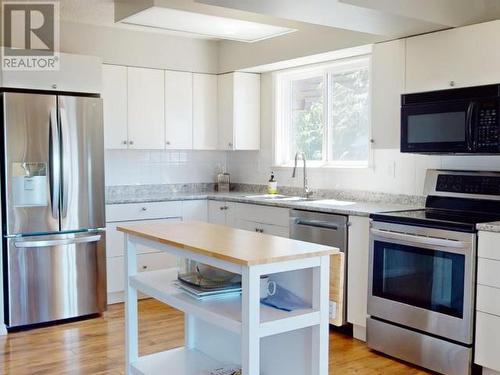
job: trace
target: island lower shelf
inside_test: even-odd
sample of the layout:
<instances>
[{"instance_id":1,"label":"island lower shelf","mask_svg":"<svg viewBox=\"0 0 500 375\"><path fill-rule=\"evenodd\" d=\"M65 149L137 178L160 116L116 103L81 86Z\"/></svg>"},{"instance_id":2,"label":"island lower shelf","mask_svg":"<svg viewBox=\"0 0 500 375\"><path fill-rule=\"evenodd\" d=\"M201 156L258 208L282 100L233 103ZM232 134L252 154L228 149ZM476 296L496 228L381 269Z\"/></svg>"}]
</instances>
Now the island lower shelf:
<instances>
[{"instance_id":1,"label":"island lower shelf","mask_svg":"<svg viewBox=\"0 0 500 375\"><path fill-rule=\"evenodd\" d=\"M132 375L163 375L167 374L178 375L198 375L204 370L217 368L224 365L203 353L195 349L189 349L182 347L141 357L130 366ZM168 368L168 372L164 371Z\"/></svg>"},{"instance_id":2,"label":"island lower shelf","mask_svg":"<svg viewBox=\"0 0 500 375\"><path fill-rule=\"evenodd\" d=\"M173 283L177 276L177 269L163 270L144 272L130 277L129 282L130 286L145 294L186 313L219 327L240 335L242 326L242 300L241 296L235 296L212 300L199 301L187 295L177 288ZM259 337L265 337L297 329L306 328L320 324L320 312L313 309L306 309L288 312L260 304L260 318Z\"/></svg>"}]
</instances>

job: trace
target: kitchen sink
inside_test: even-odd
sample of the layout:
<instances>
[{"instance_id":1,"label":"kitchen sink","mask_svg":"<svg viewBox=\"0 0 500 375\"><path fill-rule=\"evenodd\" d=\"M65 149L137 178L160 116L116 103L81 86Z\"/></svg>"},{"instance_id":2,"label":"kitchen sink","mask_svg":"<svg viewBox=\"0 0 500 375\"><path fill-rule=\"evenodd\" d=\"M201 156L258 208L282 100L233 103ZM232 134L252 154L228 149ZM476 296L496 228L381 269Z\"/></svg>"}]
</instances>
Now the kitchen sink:
<instances>
[{"instance_id":1,"label":"kitchen sink","mask_svg":"<svg viewBox=\"0 0 500 375\"><path fill-rule=\"evenodd\" d=\"M274 201L311 201L315 199L311 198L307 198L298 196L290 196L275 194L264 194L260 195L249 195L244 197L246 198L261 199L265 200Z\"/></svg>"},{"instance_id":2,"label":"kitchen sink","mask_svg":"<svg viewBox=\"0 0 500 375\"><path fill-rule=\"evenodd\" d=\"M315 200L314 203L316 204L320 204L336 206L344 206L357 204L355 203L357 202L343 201L332 199L323 199L321 200Z\"/></svg>"},{"instance_id":3,"label":"kitchen sink","mask_svg":"<svg viewBox=\"0 0 500 375\"><path fill-rule=\"evenodd\" d=\"M244 198L261 199L267 201L292 202L302 202L307 201L311 202L315 204L319 204L335 206L347 206L356 204L356 202L348 201L344 201L333 199L322 199L308 198L297 196L291 196L275 194L264 194L260 195L248 195Z\"/></svg>"},{"instance_id":4,"label":"kitchen sink","mask_svg":"<svg viewBox=\"0 0 500 375\"><path fill-rule=\"evenodd\" d=\"M261 195L248 195L244 197L247 198L272 200L285 198L288 196L276 194L263 194Z\"/></svg>"}]
</instances>

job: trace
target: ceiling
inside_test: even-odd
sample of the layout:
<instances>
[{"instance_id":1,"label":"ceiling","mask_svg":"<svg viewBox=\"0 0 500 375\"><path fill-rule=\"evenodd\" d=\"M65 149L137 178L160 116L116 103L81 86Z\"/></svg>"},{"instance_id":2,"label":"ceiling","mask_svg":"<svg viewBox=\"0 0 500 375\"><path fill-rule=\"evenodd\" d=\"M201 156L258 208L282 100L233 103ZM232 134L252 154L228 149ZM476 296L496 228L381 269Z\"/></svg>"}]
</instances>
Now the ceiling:
<instances>
[{"instance_id":1,"label":"ceiling","mask_svg":"<svg viewBox=\"0 0 500 375\"><path fill-rule=\"evenodd\" d=\"M389 38L404 37L454 27L494 20L500 18L500 0L332 0L195 0L200 3L230 8L269 15L280 18L351 30L379 35Z\"/></svg>"},{"instance_id":2,"label":"ceiling","mask_svg":"<svg viewBox=\"0 0 500 375\"><path fill-rule=\"evenodd\" d=\"M316 27L318 32L323 32L327 29L333 29L318 25L309 24L298 21L282 19L272 16L266 15L234 9L226 8L199 3L194 0L60 0L60 13L61 21L68 22L111 27L129 29L145 32L150 32L183 36L202 39L217 40L217 38L194 34L150 27L139 26L117 22L115 24L115 3L120 3L145 4L153 4L174 9L217 16L226 17L272 25L301 30L309 30Z\"/></svg>"}]
</instances>

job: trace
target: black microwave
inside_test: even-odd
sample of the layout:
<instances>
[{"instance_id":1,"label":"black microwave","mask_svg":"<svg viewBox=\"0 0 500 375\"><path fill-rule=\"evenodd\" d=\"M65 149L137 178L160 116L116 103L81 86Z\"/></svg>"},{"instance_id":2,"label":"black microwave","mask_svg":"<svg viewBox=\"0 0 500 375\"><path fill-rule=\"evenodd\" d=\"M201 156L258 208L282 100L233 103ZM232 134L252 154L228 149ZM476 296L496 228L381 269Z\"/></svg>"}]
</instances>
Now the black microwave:
<instances>
[{"instance_id":1,"label":"black microwave","mask_svg":"<svg viewBox=\"0 0 500 375\"><path fill-rule=\"evenodd\" d=\"M401 116L401 152L416 153L500 154L500 120L500 85L491 85L402 95Z\"/></svg>"}]
</instances>

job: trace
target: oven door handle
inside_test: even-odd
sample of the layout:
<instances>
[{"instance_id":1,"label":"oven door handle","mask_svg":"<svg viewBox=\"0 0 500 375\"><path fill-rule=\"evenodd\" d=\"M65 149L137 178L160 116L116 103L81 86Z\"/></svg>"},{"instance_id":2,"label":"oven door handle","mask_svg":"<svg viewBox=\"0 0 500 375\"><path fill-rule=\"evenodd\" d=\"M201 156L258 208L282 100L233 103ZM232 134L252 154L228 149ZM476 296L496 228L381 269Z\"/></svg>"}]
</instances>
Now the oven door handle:
<instances>
[{"instance_id":1,"label":"oven door handle","mask_svg":"<svg viewBox=\"0 0 500 375\"><path fill-rule=\"evenodd\" d=\"M471 244L462 241L430 237L414 235L394 232L376 229L371 229L371 233L375 235L389 239L400 240L408 242L416 243L434 246L439 246L451 248L466 248L471 246Z\"/></svg>"}]
</instances>

